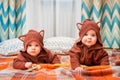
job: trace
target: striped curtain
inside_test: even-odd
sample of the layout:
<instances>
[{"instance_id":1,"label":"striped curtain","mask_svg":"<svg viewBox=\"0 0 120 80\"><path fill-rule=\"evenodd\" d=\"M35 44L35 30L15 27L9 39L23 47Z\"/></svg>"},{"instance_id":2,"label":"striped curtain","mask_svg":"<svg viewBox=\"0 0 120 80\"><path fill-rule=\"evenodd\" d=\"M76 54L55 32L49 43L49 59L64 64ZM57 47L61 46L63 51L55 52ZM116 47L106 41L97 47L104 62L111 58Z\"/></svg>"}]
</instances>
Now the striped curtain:
<instances>
[{"instance_id":1,"label":"striped curtain","mask_svg":"<svg viewBox=\"0 0 120 80\"><path fill-rule=\"evenodd\" d=\"M26 18L25 10L26 6L26 0L0 0L0 42L8 39L15 38L22 34L24 31L25 24Z\"/></svg>"},{"instance_id":2,"label":"striped curtain","mask_svg":"<svg viewBox=\"0 0 120 80\"><path fill-rule=\"evenodd\" d=\"M82 21L87 18L89 18L95 21L95 22L100 21L101 25L101 33L103 44L105 48L120 48L120 0L82 0L82 12L81 21Z\"/></svg>"}]
</instances>

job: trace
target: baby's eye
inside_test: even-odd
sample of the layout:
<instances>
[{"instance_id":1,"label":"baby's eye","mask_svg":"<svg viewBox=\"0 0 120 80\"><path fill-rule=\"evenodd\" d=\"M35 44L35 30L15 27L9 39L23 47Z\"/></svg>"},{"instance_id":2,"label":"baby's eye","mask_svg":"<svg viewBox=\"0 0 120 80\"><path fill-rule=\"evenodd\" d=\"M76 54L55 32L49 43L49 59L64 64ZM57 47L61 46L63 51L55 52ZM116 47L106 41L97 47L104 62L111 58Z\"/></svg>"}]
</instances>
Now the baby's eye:
<instances>
[{"instance_id":1,"label":"baby's eye","mask_svg":"<svg viewBox=\"0 0 120 80\"><path fill-rule=\"evenodd\" d=\"M87 34L83 35L85 36L89 35Z\"/></svg>"},{"instance_id":2,"label":"baby's eye","mask_svg":"<svg viewBox=\"0 0 120 80\"><path fill-rule=\"evenodd\" d=\"M35 45L37 47L40 45Z\"/></svg>"},{"instance_id":3,"label":"baby's eye","mask_svg":"<svg viewBox=\"0 0 120 80\"><path fill-rule=\"evenodd\" d=\"M33 46L30 44L28 44L28 46Z\"/></svg>"},{"instance_id":4,"label":"baby's eye","mask_svg":"<svg viewBox=\"0 0 120 80\"><path fill-rule=\"evenodd\" d=\"M93 37L97 36L93 34L92 34Z\"/></svg>"}]
</instances>

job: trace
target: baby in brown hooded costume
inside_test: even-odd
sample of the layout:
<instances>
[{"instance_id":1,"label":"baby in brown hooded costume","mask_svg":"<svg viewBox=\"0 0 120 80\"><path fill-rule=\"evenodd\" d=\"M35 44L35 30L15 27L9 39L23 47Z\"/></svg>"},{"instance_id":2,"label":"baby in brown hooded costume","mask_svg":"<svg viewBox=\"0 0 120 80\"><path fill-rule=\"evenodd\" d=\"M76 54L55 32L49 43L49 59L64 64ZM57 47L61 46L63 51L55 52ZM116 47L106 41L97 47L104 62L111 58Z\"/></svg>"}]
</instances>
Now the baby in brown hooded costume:
<instances>
[{"instance_id":1,"label":"baby in brown hooded costume","mask_svg":"<svg viewBox=\"0 0 120 80\"><path fill-rule=\"evenodd\" d=\"M109 65L108 53L104 50L100 34L100 26L99 28L98 23L96 23L89 19L87 19L82 23L77 23L77 27L79 28L79 39L78 39L70 50L69 52L71 60L71 65L72 69L78 70L83 69L79 66L82 65L90 66L101 65Z\"/></svg>"},{"instance_id":2,"label":"baby in brown hooded costume","mask_svg":"<svg viewBox=\"0 0 120 80\"><path fill-rule=\"evenodd\" d=\"M24 45L24 50L20 51L20 54L18 54L17 58L14 59L13 63L13 67L16 69L22 69L22 70L26 69L31 68L33 64L48 63L59 63L59 59L57 58L54 59L54 55L50 52L52 51L50 51L44 47L43 39L44 35L44 30L42 30L39 32L38 32L34 30L29 30L29 32L25 35L23 35L19 36L19 39L23 41Z\"/></svg>"}]
</instances>

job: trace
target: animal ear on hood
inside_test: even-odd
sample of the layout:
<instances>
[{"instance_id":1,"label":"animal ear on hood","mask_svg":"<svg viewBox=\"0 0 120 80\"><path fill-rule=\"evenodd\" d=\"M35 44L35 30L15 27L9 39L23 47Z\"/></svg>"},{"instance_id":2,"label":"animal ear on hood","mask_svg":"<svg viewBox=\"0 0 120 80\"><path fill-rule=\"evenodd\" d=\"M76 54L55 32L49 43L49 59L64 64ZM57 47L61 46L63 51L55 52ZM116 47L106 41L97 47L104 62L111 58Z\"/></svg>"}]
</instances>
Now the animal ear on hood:
<instances>
[{"instance_id":1,"label":"animal ear on hood","mask_svg":"<svg viewBox=\"0 0 120 80\"><path fill-rule=\"evenodd\" d=\"M39 32L42 37L44 37L44 30L42 30Z\"/></svg>"},{"instance_id":2,"label":"animal ear on hood","mask_svg":"<svg viewBox=\"0 0 120 80\"><path fill-rule=\"evenodd\" d=\"M21 41L25 41L24 40L26 36L27 35L22 35L17 38L20 39Z\"/></svg>"},{"instance_id":3,"label":"animal ear on hood","mask_svg":"<svg viewBox=\"0 0 120 80\"><path fill-rule=\"evenodd\" d=\"M79 30L81 29L83 24L81 23L77 23L76 25Z\"/></svg>"},{"instance_id":4,"label":"animal ear on hood","mask_svg":"<svg viewBox=\"0 0 120 80\"><path fill-rule=\"evenodd\" d=\"M100 29L101 24L100 23L100 22L95 23L97 24Z\"/></svg>"}]
</instances>

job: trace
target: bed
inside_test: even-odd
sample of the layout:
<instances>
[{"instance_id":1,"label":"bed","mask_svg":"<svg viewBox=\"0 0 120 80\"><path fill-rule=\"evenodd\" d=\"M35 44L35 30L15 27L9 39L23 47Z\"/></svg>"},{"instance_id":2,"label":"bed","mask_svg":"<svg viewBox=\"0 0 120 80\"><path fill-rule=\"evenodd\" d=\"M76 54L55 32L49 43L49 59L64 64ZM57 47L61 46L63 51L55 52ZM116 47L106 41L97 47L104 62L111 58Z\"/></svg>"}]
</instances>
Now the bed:
<instances>
[{"instance_id":1,"label":"bed","mask_svg":"<svg viewBox=\"0 0 120 80\"><path fill-rule=\"evenodd\" d=\"M68 69L63 67L59 67L54 69L43 68L39 70L29 71L25 70L21 70L13 69L12 64L13 59L17 56L0 56L0 80L120 80L120 67L118 66L110 67L112 66L98 66L84 67L84 70L81 75L80 73L76 72L73 70ZM63 72L64 70L64 74Z\"/></svg>"},{"instance_id":2,"label":"bed","mask_svg":"<svg viewBox=\"0 0 120 80\"><path fill-rule=\"evenodd\" d=\"M62 66L52 69L47 68L43 68L38 70L29 71L25 70L21 70L13 69L12 64L13 60L17 55L20 49L24 48L23 47L21 44L23 43L18 40L19 39L15 39L11 42L14 42L14 44L7 45L12 41L8 41L8 44L7 42L1 43L0 44L0 50L1 48L0 55L1 53L0 58L0 80L120 80L120 66L109 66L111 65L103 66L95 66L87 67L83 66L84 70L83 70L80 75L80 73L70 69L71 68L67 68L63 66ZM54 52L58 52L62 53L66 51L71 48L71 47L74 42L74 40L68 39L67 42L64 43L64 42L61 42L62 45L62 43L64 44L64 50L63 47L57 47L57 48L52 46L48 46L48 44L49 44L54 44L52 43L51 42L53 41L54 41L54 38L49 38L51 39L46 40L45 41L45 46L50 49ZM4 48L4 50L7 49L5 50L7 51L3 51L3 45L4 44L4 47L6 43L7 47L12 46L18 45L16 46L20 48L17 48L12 47L12 49ZM58 41L64 41L66 40L66 38L62 39L64 38L56 38L60 40ZM56 45L58 44L56 43L55 42L56 46L63 46L61 45ZM65 43L67 43L67 45L69 45L69 47L67 46L66 48ZM49 40L51 40L53 40L51 41L50 41L50 43L49 42ZM14 51L12 51L13 49L14 48ZM68 59L68 58L69 57L65 58ZM13 41L16 40L18 41ZM60 42L58 42L59 44ZM70 44L68 44L69 42ZM71 40L71 43L70 42ZM20 46L22 47L19 47Z\"/></svg>"}]
</instances>

